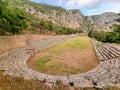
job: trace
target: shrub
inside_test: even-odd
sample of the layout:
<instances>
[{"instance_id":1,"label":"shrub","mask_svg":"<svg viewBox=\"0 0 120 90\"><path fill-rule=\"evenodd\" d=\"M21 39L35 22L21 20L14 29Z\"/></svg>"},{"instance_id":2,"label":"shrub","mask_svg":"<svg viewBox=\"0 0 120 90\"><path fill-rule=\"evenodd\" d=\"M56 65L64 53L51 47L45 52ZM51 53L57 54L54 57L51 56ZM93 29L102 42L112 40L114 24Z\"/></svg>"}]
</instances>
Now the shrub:
<instances>
[{"instance_id":1,"label":"shrub","mask_svg":"<svg viewBox=\"0 0 120 90\"><path fill-rule=\"evenodd\" d=\"M104 32L95 30L91 30L88 34L88 36L96 39L99 41L107 42L112 43L120 43L120 25L114 25L113 27L113 31L109 32Z\"/></svg>"},{"instance_id":2,"label":"shrub","mask_svg":"<svg viewBox=\"0 0 120 90\"><path fill-rule=\"evenodd\" d=\"M18 8L13 8L8 6L10 5L6 4L9 2L2 2L1 0L0 7L0 27L5 30L5 31L13 34L18 34L23 32L21 31L27 28L27 18L26 13L22 10Z\"/></svg>"}]
</instances>

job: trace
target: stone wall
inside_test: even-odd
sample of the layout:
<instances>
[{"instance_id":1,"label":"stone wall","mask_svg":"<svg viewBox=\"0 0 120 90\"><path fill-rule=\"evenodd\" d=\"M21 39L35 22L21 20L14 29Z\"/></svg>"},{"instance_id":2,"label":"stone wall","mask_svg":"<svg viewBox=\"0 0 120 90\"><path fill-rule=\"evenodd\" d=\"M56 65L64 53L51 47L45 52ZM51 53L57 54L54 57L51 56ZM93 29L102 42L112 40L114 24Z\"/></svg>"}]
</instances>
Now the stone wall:
<instances>
[{"instance_id":1,"label":"stone wall","mask_svg":"<svg viewBox=\"0 0 120 90\"><path fill-rule=\"evenodd\" d=\"M39 40L29 41L27 42L27 46L20 48L14 49L1 55L0 56L0 69L4 74L8 74L12 76L23 76L24 78L29 80L30 79L39 80L43 82L48 85L48 86L53 87L57 84L61 83L65 85L68 85L74 87L90 87L103 88L109 86L115 86L119 87L120 85L120 50L116 47L109 44L103 44L97 45L97 43L94 43L96 41L92 41L94 44L95 49L97 54L100 61L100 64L95 68L85 73L73 75L67 76L57 76L40 73L31 69L27 67L26 62L30 57L36 53L36 52L64 41L73 38L77 36L56 36L58 37L53 37L45 39Z\"/></svg>"}]
</instances>

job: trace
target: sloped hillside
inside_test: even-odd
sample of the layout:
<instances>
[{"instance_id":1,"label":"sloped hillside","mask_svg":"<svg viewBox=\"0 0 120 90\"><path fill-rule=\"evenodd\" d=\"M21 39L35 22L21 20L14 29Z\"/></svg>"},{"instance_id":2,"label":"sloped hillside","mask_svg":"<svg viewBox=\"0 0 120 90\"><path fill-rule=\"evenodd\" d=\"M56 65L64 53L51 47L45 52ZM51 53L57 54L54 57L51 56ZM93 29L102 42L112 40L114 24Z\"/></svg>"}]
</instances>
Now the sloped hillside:
<instances>
[{"instance_id":1,"label":"sloped hillside","mask_svg":"<svg viewBox=\"0 0 120 90\"><path fill-rule=\"evenodd\" d=\"M26 3L25 7L26 11L35 16L39 18L44 18L46 20L52 21L54 24L67 27L75 29L81 31L86 31L88 30L87 25L87 23L84 16L83 15L80 11L81 10L74 10L76 9L72 10L65 10L64 8L53 6L48 5L44 4L40 4L31 2L26 2Z\"/></svg>"},{"instance_id":2,"label":"sloped hillside","mask_svg":"<svg viewBox=\"0 0 120 90\"><path fill-rule=\"evenodd\" d=\"M29 33L46 34L44 33L53 34L69 34L83 32L87 32L88 30L88 24L85 19L81 12L78 10L66 10L60 7L52 6L49 5L36 3L29 0L13 0L7 1L2 0L0 4L0 24L0 34L14 34Z\"/></svg>"},{"instance_id":3,"label":"sloped hillside","mask_svg":"<svg viewBox=\"0 0 120 90\"><path fill-rule=\"evenodd\" d=\"M108 12L98 15L94 15L89 17L89 21L90 19L91 21L94 26L94 28L95 26L97 30L110 31L112 26L115 24L119 24L120 23L116 22L116 19L120 18L120 15L117 13Z\"/></svg>"}]
</instances>

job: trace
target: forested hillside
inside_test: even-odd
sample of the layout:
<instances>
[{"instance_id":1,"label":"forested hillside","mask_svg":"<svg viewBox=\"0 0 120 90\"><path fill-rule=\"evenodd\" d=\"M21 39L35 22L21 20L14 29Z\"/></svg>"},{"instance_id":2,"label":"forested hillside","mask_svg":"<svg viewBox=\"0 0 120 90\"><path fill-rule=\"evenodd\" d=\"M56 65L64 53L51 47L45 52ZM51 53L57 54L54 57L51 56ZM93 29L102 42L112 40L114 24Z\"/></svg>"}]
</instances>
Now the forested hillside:
<instances>
[{"instance_id":1,"label":"forested hillside","mask_svg":"<svg viewBox=\"0 0 120 90\"><path fill-rule=\"evenodd\" d=\"M89 36L103 42L112 43L119 43L120 45L120 18L116 18L118 19L113 20L119 23L117 24L112 25L111 29L112 30L108 32L95 30L91 30L88 35Z\"/></svg>"},{"instance_id":2,"label":"forested hillside","mask_svg":"<svg viewBox=\"0 0 120 90\"><path fill-rule=\"evenodd\" d=\"M15 34L22 33L22 31L28 27L28 26L27 22L30 20L26 17L28 17L28 15L24 10L19 8L20 7L13 7L9 1L1 0L0 3L0 34L11 34L9 33Z\"/></svg>"},{"instance_id":3,"label":"forested hillside","mask_svg":"<svg viewBox=\"0 0 120 90\"><path fill-rule=\"evenodd\" d=\"M120 43L120 39L119 30L120 29L119 25L119 21L120 15L115 13L104 13L99 15L89 16L85 17L80 11L81 10L74 10L76 9L71 10L67 10L61 7L58 7L44 4L38 3L33 2L29 0L1 0L0 3L0 35L4 35L23 34L43 34L56 35L69 34L82 33L86 33L86 35L89 31L89 36L92 37L96 38L98 40L105 42L111 42Z\"/></svg>"},{"instance_id":4,"label":"forested hillside","mask_svg":"<svg viewBox=\"0 0 120 90\"><path fill-rule=\"evenodd\" d=\"M77 22L75 18L74 20L75 15L74 17L75 14L82 19L79 12L81 11L78 11L74 10L70 11L70 12L60 7L58 7L42 4L35 3L28 0L1 0L0 3L0 35L20 34L28 33L43 34L54 34L52 35L61 34L66 34L79 33L83 32L85 26L83 25L80 26L80 22L79 21ZM72 21L70 18L68 17L72 17ZM83 23L83 19L81 23L82 25ZM75 25L73 25L73 22L75 22ZM52 17L53 16L55 17Z\"/></svg>"}]
</instances>

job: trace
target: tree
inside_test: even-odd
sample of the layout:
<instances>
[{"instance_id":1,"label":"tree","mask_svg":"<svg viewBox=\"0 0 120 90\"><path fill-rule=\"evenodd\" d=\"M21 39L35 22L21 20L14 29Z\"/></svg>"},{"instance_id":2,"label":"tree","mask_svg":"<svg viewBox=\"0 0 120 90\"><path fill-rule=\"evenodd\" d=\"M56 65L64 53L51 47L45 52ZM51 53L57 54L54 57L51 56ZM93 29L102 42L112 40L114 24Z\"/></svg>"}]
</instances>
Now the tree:
<instances>
[{"instance_id":1,"label":"tree","mask_svg":"<svg viewBox=\"0 0 120 90\"><path fill-rule=\"evenodd\" d=\"M25 12L22 12L24 11L18 8L7 8L8 6L8 2L6 2L3 0L4 1L0 1L1 2L0 5L0 27L2 28L7 32L14 34L18 33L22 33L22 30L27 28L27 18ZM4 4L4 8L3 6Z\"/></svg>"}]
</instances>

